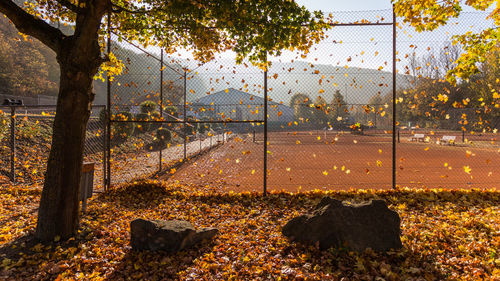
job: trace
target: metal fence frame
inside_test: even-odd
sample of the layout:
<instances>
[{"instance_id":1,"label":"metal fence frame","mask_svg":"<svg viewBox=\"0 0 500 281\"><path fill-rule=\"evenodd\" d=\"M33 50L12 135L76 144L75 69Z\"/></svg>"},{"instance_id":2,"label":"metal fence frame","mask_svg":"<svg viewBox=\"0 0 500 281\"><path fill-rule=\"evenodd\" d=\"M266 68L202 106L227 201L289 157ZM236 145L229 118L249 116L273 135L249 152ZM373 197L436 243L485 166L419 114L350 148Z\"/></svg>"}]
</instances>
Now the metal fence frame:
<instances>
[{"instance_id":1,"label":"metal fence frame","mask_svg":"<svg viewBox=\"0 0 500 281\"><path fill-rule=\"evenodd\" d=\"M16 162L16 130L17 126L16 119L16 111L19 112L19 110L24 109L28 110L39 109L39 110L51 108L54 112L57 105L25 105L1 105L0 109L8 109L9 119L10 119L9 128L10 167L10 180L13 184L17 184L16 179L16 170L15 166ZM106 164L105 157L106 152L105 147L106 135L107 135L105 123L103 123L102 129L103 141L102 158L103 168ZM103 105L93 105L92 109L97 111L104 110L107 108ZM107 176L106 169L103 169L103 188L105 185Z\"/></svg>"},{"instance_id":2,"label":"metal fence frame","mask_svg":"<svg viewBox=\"0 0 500 281\"><path fill-rule=\"evenodd\" d=\"M267 195L267 185L268 171L267 167L268 133L268 74L266 69L263 73L264 91L264 120L251 120L239 121L233 120L211 121L201 121L197 120L191 121L186 120L186 113L187 105L186 98L187 68L183 67L183 73L173 70L183 77L184 93L184 112L182 121L142 121L144 122L169 123L181 123L185 126L188 123L217 123L221 124L240 123L254 123L259 122L264 124L264 139L263 144L264 148L263 159L263 195ZM396 27L397 25L396 16L393 9L392 16L392 22L365 22L363 21L351 23L332 23L331 26L341 27L358 26L392 26L392 60L393 64L392 73L393 95L392 126L392 188L396 189L396 143L397 139L396 128L396 51ZM111 172L110 168L111 152L111 124L122 122L138 122L136 121L130 121L112 120L111 115L111 88L112 84L109 75L107 78L107 112L106 116L107 122L107 135L105 159L107 172L107 177L105 181L105 189L109 188L111 184ZM111 53L111 25L110 18L108 15L107 53ZM170 67L164 63L163 50L161 50L159 75L160 73L160 83L163 83L163 67ZM135 44L128 42L146 54L158 60L157 58ZM161 171L162 151L160 148L159 155L159 172ZM160 107L163 100L163 87L160 85ZM184 136L184 159L186 159L186 149L187 143L186 136Z\"/></svg>"},{"instance_id":3,"label":"metal fence frame","mask_svg":"<svg viewBox=\"0 0 500 281\"><path fill-rule=\"evenodd\" d=\"M181 71L171 68L168 63L165 63L163 50L161 50L159 58L134 43L124 40L145 54L159 62L159 69L154 71L158 71L158 75L160 79L160 100L159 107L163 108L163 94L164 68L169 68L179 75L178 79L182 79L183 89L183 118L175 120L164 120L163 110L160 110L160 120L154 120L143 121L135 120L114 120L111 113L112 103L111 99L112 79L107 76L106 83L106 105L100 106L105 110L104 119L105 119L103 131L104 136L103 167L103 185L105 190L109 189L112 183L111 178L111 125L114 123L125 123L129 122L138 123L181 124L186 127L189 124L199 124L210 123L214 124L263 123L263 175L262 182L263 194L266 195L268 191L268 134L269 118L268 109L270 100L268 96L268 70L262 71L263 91L263 109L264 113L262 119L248 120L231 120L230 118L219 120L195 120L188 119L186 112L188 108L188 103L186 98L188 74L191 70L183 66ZM391 115L392 121L390 125L391 129L387 131L392 136L392 146L391 157L392 161L391 170L392 176L391 185L394 190L396 186L397 147L402 134L406 134L406 131L400 131L397 125L397 56L397 47L396 28L398 24L394 11L392 11L392 22L367 22L362 20L358 22L344 23L331 23L331 27L372 26L392 26L392 110ZM17 108L29 106L7 106L10 108L11 122L11 179L15 183L15 142L14 131L16 126L15 119L15 112ZM111 36L112 32L110 18L108 16L107 53L110 54L112 45ZM188 159L187 148L188 143L186 134L183 135L183 159ZM158 151L159 157L158 172L162 172L162 149ZM462 130L462 143L466 138L466 132ZM256 75L262 75L259 71ZM389 125L389 121L385 124Z\"/></svg>"}]
</instances>

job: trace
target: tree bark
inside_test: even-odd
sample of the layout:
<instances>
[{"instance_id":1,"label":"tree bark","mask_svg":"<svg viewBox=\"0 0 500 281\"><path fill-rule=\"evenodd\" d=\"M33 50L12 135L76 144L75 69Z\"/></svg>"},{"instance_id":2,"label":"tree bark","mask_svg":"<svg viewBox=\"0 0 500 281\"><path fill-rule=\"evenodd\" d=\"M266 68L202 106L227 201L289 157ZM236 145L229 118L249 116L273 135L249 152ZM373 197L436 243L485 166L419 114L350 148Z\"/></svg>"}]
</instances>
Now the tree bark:
<instances>
[{"instance_id":1,"label":"tree bark","mask_svg":"<svg viewBox=\"0 0 500 281\"><path fill-rule=\"evenodd\" d=\"M52 241L57 237L64 239L70 238L76 234L79 224L79 191L85 139L86 127L90 114L91 107L94 96L92 89L93 78L103 60L98 43L98 34L84 29L80 30L77 25L75 35L65 38L62 42L60 51L57 56L61 71L59 92L55 119L53 125L52 146L50 151L37 221L36 237L43 241ZM82 26L89 26L89 23L82 19ZM100 17L95 24L100 23Z\"/></svg>"}]
</instances>

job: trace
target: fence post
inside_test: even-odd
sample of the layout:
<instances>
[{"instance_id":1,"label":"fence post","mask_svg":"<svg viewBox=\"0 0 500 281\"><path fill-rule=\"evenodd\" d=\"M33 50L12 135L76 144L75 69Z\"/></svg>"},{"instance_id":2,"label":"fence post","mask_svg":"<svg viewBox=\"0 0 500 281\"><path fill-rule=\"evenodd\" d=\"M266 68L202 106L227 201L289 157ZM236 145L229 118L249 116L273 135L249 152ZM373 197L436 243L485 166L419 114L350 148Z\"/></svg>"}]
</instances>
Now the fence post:
<instances>
[{"instance_id":1,"label":"fence post","mask_svg":"<svg viewBox=\"0 0 500 281\"><path fill-rule=\"evenodd\" d=\"M462 141L464 144L465 140L465 130L462 130Z\"/></svg>"},{"instance_id":2,"label":"fence post","mask_svg":"<svg viewBox=\"0 0 500 281\"><path fill-rule=\"evenodd\" d=\"M107 115L107 108L105 107L101 109L105 111L104 112L105 117L101 125L102 125L103 147L103 188L106 192L107 186L106 188L107 170L107 124L108 120ZM99 117L101 113L99 111Z\"/></svg>"},{"instance_id":3,"label":"fence post","mask_svg":"<svg viewBox=\"0 0 500 281\"><path fill-rule=\"evenodd\" d=\"M105 191L109 190L111 183L111 80L108 74L106 80L106 96L106 125L107 129L106 142L106 167L107 171L106 173L107 177L105 181ZM111 51L111 14L112 13L108 12L107 21L107 52L108 57Z\"/></svg>"},{"instance_id":4,"label":"fence post","mask_svg":"<svg viewBox=\"0 0 500 281\"><path fill-rule=\"evenodd\" d=\"M10 158L11 162L11 180L14 185L15 183L15 128L16 124L15 119L15 106L11 106L11 127L10 133L11 153Z\"/></svg>"},{"instance_id":5,"label":"fence post","mask_svg":"<svg viewBox=\"0 0 500 281\"><path fill-rule=\"evenodd\" d=\"M397 79L396 72L396 17L394 9L394 4L393 6L392 38L392 80L393 85L392 86L392 119L393 117L392 124L392 188L396 190L396 131L395 133L396 127L396 104L397 106L396 99L396 77Z\"/></svg>"},{"instance_id":6,"label":"fence post","mask_svg":"<svg viewBox=\"0 0 500 281\"><path fill-rule=\"evenodd\" d=\"M267 65L266 68L264 72L264 149L263 170L263 196L267 196L267 142L268 132L267 111L268 99L267 78Z\"/></svg>"},{"instance_id":7,"label":"fence post","mask_svg":"<svg viewBox=\"0 0 500 281\"><path fill-rule=\"evenodd\" d=\"M253 131L253 141L255 144L256 140L256 134L254 129Z\"/></svg>"},{"instance_id":8,"label":"fence post","mask_svg":"<svg viewBox=\"0 0 500 281\"><path fill-rule=\"evenodd\" d=\"M187 132L186 125L187 127L186 119L187 121L186 112L187 106L186 102L187 88L187 72L185 68L184 71L184 89L183 104L184 102L183 109L183 119L184 139L184 159L188 158L187 157Z\"/></svg>"},{"instance_id":9,"label":"fence post","mask_svg":"<svg viewBox=\"0 0 500 281\"><path fill-rule=\"evenodd\" d=\"M161 49L160 58L160 100L159 104L160 114L160 120L162 119L163 115L163 64L163 49ZM159 164L158 171L161 172L162 168L162 154L163 146L162 148L160 144L159 155ZM160 126L164 125L163 124L162 122Z\"/></svg>"}]
</instances>

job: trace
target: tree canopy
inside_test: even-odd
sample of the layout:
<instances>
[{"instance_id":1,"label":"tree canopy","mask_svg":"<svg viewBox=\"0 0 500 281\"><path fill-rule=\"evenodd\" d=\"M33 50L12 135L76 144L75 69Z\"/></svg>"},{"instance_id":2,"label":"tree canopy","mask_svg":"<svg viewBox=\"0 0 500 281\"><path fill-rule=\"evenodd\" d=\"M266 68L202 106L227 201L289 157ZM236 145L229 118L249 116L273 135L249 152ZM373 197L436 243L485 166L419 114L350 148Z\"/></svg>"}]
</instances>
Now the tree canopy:
<instances>
[{"instance_id":1,"label":"tree canopy","mask_svg":"<svg viewBox=\"0 0 500 281\"><path fill-rule=\"evenodd\" d=\"M431 31L443 25L447 24L450 19L458 17L463 10L465 5L470 6L477 10L483 11L492 9L485 20L493 20L493 26L476 33L470 32L457 36L453 36L454 44L460 43L465 51L457 58L455 67L449 70L446 78L452 83L456 83L457 79L467 79L480 72L480 64L486 61L488 55L494 47L499 44L500 36L500 1L490 0L468 0L464 1L456 0L450 1L428 0L393 0L396 15L403 17L404 22L415 28L417 32L427 31ZM496 7L492 7L496 4Z\"/></svg>"},{"instance_id":2,"label":"tree canopy","mask_svg":"<svg viewBox=\"0 0 500 281\"><path fill-rule=\"evenodd\" d=\"M212 59L215 53L230 49L234 50L238 55L237 59L240 61L247 56L251 61L266 60L266 54L279 55L283 49L295 48L305 52L313 43L321 38L326 27L321 12L311 12L292 1L283 0L247 1L223 1L145 0L141 1L129 0L121 1L107 0L103 6L111 15L111 29L122 38L140 41L144 46L153 45L159 46L172 53L180 47L192 50L196 58L202 61ZM63 22L76 25L93 15L87 14L88 7L96 1L54 0L27 2L22 8L39 19L50 22ZM101 35L106 33L106 25L102 24ZM4 13L8 14L4 7Z\"/></svg>"},{"instance_id":3,"label":"tree canopy","mask_svg":"<svg viewBox=\"0 0 500 281\"><path fill-rule=\"evenodd\" d=\"M214 1L184 0L35 0L21 4L14 0L2 0L0 4L0 12L13 22L19 32L35 37L55 52L60 68L60 78L57 109L54 124L52 143L40 205L37 226L37 237L45 241L52 241L55 237L68 238L75 234L79 224L79 193L86 125L90 116L90 109L96 93L92 89L93 80L99 69L109 72L120 72L123 66L112 53L104 57L105 35L109 32L115 32L120 38L138 42L143 46L157 45L170 54L180 48L191 50L198 61L205 61L212 59L215 53L230 49L235 51L239 62L246 58L262 67L267 67L267 55L279 55L283 49L295 49L304 53L324 36L323 30L329 27L321 12L311 12L292 1L286 0ZM58 28L61 24L74 26L74 32L68 35Z\"/></svg>"}]
</instances>

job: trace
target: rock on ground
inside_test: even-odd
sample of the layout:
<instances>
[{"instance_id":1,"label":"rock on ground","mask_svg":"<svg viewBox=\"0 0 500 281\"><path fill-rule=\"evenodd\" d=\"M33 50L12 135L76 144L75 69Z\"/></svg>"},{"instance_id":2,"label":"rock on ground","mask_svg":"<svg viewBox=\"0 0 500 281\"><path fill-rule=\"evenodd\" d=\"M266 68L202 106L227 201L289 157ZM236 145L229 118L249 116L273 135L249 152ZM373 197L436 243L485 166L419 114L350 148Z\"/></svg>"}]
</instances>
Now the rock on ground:
<instances>
[{"instance_id":1,"label":"rock on ground","mask_svg":"<svg viewBox=\"0 0 500 281\"><path fill-rule=\"evenodd\" d=\"M321 249L345 246L357 251L364 251L367 247L377 251L386 251L390 249L397 249L402 247L400 236L400 218L397 212L390 210L384 200L373 200L359 204L351 204L330 198L326 197L313 209L312 213L293 218L282 229L283 234L295 241L313 244L318 243Z\"/></svg>"},{"instance_id":2,"label":"rock on ground","mask_svg":"<svg viewBox=\"0 0 500 281\"><path fill-rule=\"evenodd\" d=\"M159 250L163 250L172 253L200 244L204 240L211 240L219 231L215 228L203 228L196 230L188 221L172 220L165 221L163 220L152 220L136 219L130 223L131 233L131 245L134 250L150 250L154 251Z\"/></svg>"}]
</instances>

